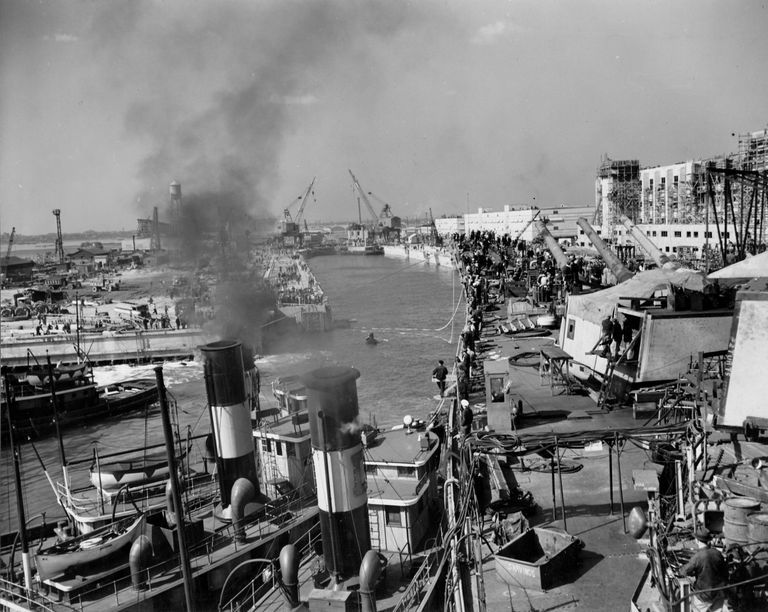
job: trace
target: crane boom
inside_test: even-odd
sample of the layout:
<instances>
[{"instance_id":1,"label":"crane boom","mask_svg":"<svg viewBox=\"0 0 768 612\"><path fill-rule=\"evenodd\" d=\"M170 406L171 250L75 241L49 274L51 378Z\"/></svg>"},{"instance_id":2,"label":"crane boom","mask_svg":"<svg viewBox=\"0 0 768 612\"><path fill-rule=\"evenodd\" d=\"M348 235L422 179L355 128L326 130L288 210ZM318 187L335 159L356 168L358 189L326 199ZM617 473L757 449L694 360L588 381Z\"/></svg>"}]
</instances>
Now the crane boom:
<instances>
[{"instance_id":1,"label":"crane boom","mask_svg":"<svg viewBox=\"0 0 768 612\"><path fill-rule=\"evenodd\" d=\"M15 225L10 233L8 245L6 252L5 258L2 264L2 271L7 273L7 269L9 264L9 260L11 253L12 248L15 234Z\"/></svg>"},{"instance_id":2,"label":"crane boom","mask_svg":"<svg viewBox=\"0 0 768 612\"><path fill-rule=\"evenodd\" d=\"M296 224L299 224L302 218L308 198L308 197L312 191L316 178L315 176L306 191L302 199L301 204L296 216L295 221Z\"/></svg>"},{"instance_id":3,"label":"crane boom","mask_svg":"<svg viewBox=\"0 0 768 612\"><path fill-rule=\"evenodd\" d=\"M534 223L534 222L540 213L542 211L539 209L531 218L526 224L523 228L515 237L512 242L515 243L519 240L530 225Z\"/></svg>"},{"instance_id":4,"label":"crane boom","mask_svg":"<svg viewBox=\"0 0 768 612\"><path fill-rule=\"evenodd\" d=\"M13 244L15 235L15 226L13 226L10 235L8 245L5 257L6 261L6 265L7 265L9 257L10 257Z\"/></svg>"},{"instance_id":5,"label":"crane boom","mask_svg":"<svg viewBox=\"0 0 768 612\"><path fill-rule=\"evenodd\" d=\"M367 210L373 221L375 225L379 225L380 221L379 218L365 192L360 185L359 181L355 177L350 168L349 172L352 178L354 187L357 191L358 195L362 199L366 206Z\"/></svg>"}]
</instances>

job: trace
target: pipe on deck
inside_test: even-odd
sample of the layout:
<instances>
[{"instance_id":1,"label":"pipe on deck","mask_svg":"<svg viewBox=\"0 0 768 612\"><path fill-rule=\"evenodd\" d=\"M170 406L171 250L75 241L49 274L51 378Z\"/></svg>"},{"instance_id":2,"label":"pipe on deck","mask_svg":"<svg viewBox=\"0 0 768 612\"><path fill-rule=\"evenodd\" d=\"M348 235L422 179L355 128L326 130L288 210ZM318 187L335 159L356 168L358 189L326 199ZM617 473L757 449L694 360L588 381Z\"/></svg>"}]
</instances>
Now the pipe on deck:
<instances>
[{"instance_id":1,"label":"pipe on deck","mask_svg":"<svg viewBox=\"0 0 768 612\"><path fill-rule=\"evenodd\" d=\"M628 217L622 215L620 219L622 224L625 226L642 249L653 259L657 266L662 267L668 264L674 264L669 257L662 252Z\"/></svg>"},{"instance_id":2,"label":"pipe on deck","mask_svg":"<svg viewBox=\"0 0 768 612\"><path fill-rule=\"evenodd\" d=\"M563 270L569 266L568 260L556 239L552 235L542 220L537 220L535 223L535 228L545 241L547 247L551 253L561 270Z\"/></svg>"},{"instance_id":3,"label":"pipe on deck","mask_svg":"<svg viewBox=\"0 0 768 612\"><path fill-rule=\"evenodd\" d=\"M583 230L616 278L618 283L622 283L635 275L624 266L610 248L595 231L586 219L582 217L577 220L577 223Z\"/></svg>"}]
</instances>

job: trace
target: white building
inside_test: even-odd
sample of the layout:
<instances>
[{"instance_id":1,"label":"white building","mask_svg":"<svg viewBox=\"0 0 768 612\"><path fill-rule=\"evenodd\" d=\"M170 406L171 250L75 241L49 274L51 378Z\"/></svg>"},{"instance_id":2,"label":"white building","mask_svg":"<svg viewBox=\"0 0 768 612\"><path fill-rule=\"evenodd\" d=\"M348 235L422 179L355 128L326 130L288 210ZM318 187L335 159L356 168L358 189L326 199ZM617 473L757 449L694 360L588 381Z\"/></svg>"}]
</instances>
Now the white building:
<instances>
[{"instance_id":1,"label":"white building","mask_svg":"<svg viewBox=\"0 0 768 612\"><path fill-rule=\"evenodd\" d=\"M719 252L720 245L716 226L711 222L708 227L705 223L697 223L685 224L678 223L674 224L637 224L638 228L663 252L673 258L678 257L703 259L707 243L711 251ZM630 232L622 225L614 230L614 242L619 245L636 244L638 254L643 253L642 249L637 245ZM732 243L734 235L734 226L729 224L727 231L721 225L720 230L725 244Z\"/></svg>"},{"instance_id":2,"label":"white building","mask_svg":"<svg viewBox=\"0 0 768 612\"><path fill-rule=\"evenodd\" d=\"M577 221L581 217L585 218L592 224L595 213L595 206L570 206L562 205L558 207L550 207L542 208L538 218L541 219L547 219L547 229L558 241L577 246L590 246L589 241L582 229L578 226Z\"/></svg>"},{"instance_id":3,"label":"white building","mask_svg":"<svg viewBox=\"0 0 768 612\"><path fill-rule=\"evenodd\" d=\"M435 228L438 234L442 236L450 236L456 233L464 233L464 225L465 221L463 216L459 215L454 216L434 218Z\"/></svg>"},{"instance_id":4,"label":"white building","mask_svg":"<svg viewBox=\"0 0 768 612\"><path fill-rule=\"evenodd\" d=\"M688 223L702 223L706 212L706 188L703 162L691 160L678 163L641 169L640 174L641 185L639 218L632 220L637 223L667 224Z\"/></svg>"},{"instance_id":5,"label":"white building","mask_svg":"<svg viewBox=\"0 0 768 612\"><path fill-rule=\"evenodd\" d=\"M534 229L532 220L537 211L535 207L517 208L512 208L507 204L502 211L493 211L479 208L477 213L468 213L464 215L464 232L468 234L474 231L493 231L498 237L507 234L514 238L518 238L530 241L534 236Z\"/></svg>"}]
</instances>

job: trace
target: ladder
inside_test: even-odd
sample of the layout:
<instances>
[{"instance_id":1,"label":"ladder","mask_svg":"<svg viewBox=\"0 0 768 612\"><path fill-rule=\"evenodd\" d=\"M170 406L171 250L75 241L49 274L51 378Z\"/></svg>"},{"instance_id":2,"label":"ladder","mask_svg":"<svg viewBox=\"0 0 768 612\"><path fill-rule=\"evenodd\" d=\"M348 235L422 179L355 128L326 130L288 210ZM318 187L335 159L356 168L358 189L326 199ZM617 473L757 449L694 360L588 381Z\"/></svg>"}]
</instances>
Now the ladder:
<instances>
[{"instance_id":1,"label":"ladder","mask_svg":"<svg viewBox=\"0 0 768 612\"><path fill-rule=\"evenodd\" d=\"M603 377L598 400L598 407L602 409L606 408L609 399L617 399L614 397L609 397L611 388L615 375L615 370L618 365L626 359L628 355L638 342L641 334L637 334L625 348L620 356L616 360L608 358L608 367Z\"/></svg>"},{"instance_id":2,"label":"ladder","mask_svg":"<svg viewBox=\"0 0 768 612\"><path fill-rule=\"evenodd\" d=\"M257 454L261 463L263 461L263 470L265 486L274 486L276 482L285 478L279 470L276 461L274 445L283 443L278 440L267 438L266 434L272 432L271 428L267 422L262 420L260 424L262 452ZM267 451L265 447L267 441L269 441L270 451Z\"/></svg>"},{"instance_id":3,"label":"ladder","mask_svg":"<svg viewBox=\"0 0 768 612\"><path fill-rule=\"evenodd\" d=\"M369 527L371 550L381 550L380 533L380 527L379 514L378 510L371 510L370 506L368 507Z\"/></svg>"}]
</instances>

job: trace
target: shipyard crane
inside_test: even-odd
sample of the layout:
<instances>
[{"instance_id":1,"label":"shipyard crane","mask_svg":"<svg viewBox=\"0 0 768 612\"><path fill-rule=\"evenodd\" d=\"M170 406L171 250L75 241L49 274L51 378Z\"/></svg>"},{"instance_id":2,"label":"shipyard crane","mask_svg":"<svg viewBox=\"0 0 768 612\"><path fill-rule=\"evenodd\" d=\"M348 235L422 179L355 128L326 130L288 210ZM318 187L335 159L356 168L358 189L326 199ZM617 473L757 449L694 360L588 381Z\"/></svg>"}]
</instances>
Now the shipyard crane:
<instances>
[{"instance_id":1,"label":"shipyard crane","mask_svg":"<svg viewBox=\"0 0 768 612\"><path fill-rule=\"evenodd\" d=\"M3 262L3 272L7 273L8 266L15 235L15 227L14 225L10 234L7 248L4 261Z\"/></svg>"},{"instance_id":2,"label":"shipyard crane","mask_svg":"<svg viewBox=\"0 0 768 612\"><path fill-rule=\"evenodd\" d=\"M534 223L541 211L539 208L531 218L512 240L512 244L515 244L519 240L530 225Z\"/></svg>"},{"instance_id":3,"label":"shipyard crane","mask_svg":"<svg viewBox=\"0 0 768 612\"><path fill-rule=\"evenodd\" d=\"M297 226L300 224L310 193L315 194L312 190L317 177L314 177L312 181L302 197L301 196L284 209L284 217L286 223L293 223ZM290 208L295 202L300 200L301 204L295 218L291 217Z\"/></svg>"},{"instance_id":4,"label":"shipyard crane","mask_svg":"<svg viewBox=\"0 0 768 612\"><path fill-rule=\"evenodd\" d=\"M351 170L348 170L353 180L353 186L357 193L359 198L361 198L366 206L368 213L373 221L373 227L374 229L381 224L379 217L376 213L367 195Z\"/></svg>"},{"instance_id":5,"label":"shipyard crane","mask_svg":"<svg viewBox=\"0 0 768 612\"><path fill-rule=\"evenodd\" d=\"M376 202L382 206L381 212L379 213L378 218L379 220L393 217L393 216L390 204L372 192L368 190L367 195L373 198Z\"/></svg>"},{"instance_id":6,"label":"shipyard crane","mask_svg":"<svg viewBox=\"0 0 768 612\"><path fill-rule=\"evenodd\" d=\"M11 231L5 257L6 263L7 265L7 262L10 257L13 244L15 235L15 226L13 226Z\"/></svg>"},{"instance_id":7,"label":"shipyard crane","mask_svg":"<svg viewBox=\"0 0 768 612\"><path fill-rule=\"evenodd\" d=\"M302 239L300 224L310 193L314 194L313 189L316 179L315 176L304 194L284 209L284 218L282 226L282 240L284 245L289 246L300 246ZM290 208L296 201L300 201L300 206L295 218L291 216Z\"/></svg>"},{"instance_id":8,"label":"shipyard crane","mask_svg":"<svg viewBox=\"0 0 768 612\"><path fill-rule=\"evenodd\" d=\"M63 246L63 241L62 234L60 217L61 213L61 209L54 209L52 212L55 217L56 217L57 235L55 243L55 256L59 264L63 264L65 260Z\"/></svg>"}]
</instances>

